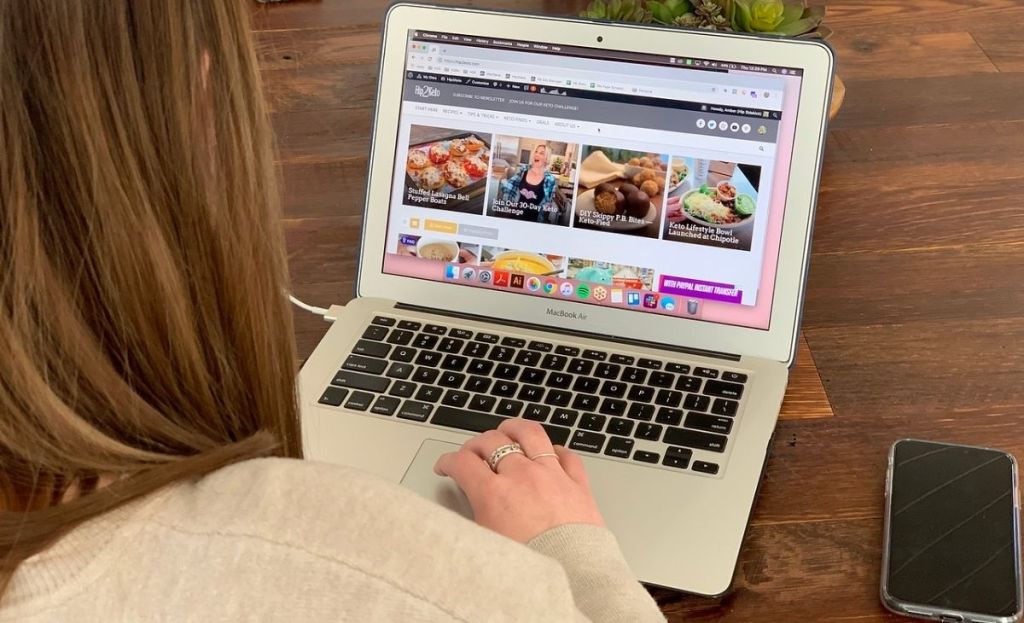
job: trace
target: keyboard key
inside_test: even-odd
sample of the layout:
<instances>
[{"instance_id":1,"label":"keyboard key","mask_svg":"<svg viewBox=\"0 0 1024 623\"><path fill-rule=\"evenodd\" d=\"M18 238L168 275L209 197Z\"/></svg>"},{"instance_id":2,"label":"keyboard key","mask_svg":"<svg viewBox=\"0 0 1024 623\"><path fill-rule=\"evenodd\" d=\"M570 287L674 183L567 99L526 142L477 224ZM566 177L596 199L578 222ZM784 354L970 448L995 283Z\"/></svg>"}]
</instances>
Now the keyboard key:
<instances>
[{"instance_id":1,"label":"keyboard key","mask_svg":"<svg viewBox=\"0 0 1024 623\"><path fill-rule=\"evenodd\" d=\"M468 342L462 354L469 357L480 358L486 356L491 347L487 344L478 341ZM477 338L479 338L478 334Z\"/></svg>"},{"instance_id":2,"label":"keyboard key","mask_svg":"<svg viewBox=\"0 0 1024 623\"><path fill-rule=\"evenodd\" d=\"M598 361L603 361L607 358L607 354L601 351L590 349L585 349L582 353L582 358Z\"/></svg>"},{"instance_id":3,"label":"keyboard key","mask_svg":"<svg viewBox=\"0 0 1024 623\"><path fill-rule=\"evenodd\" d=\"M393 318L381 316L375 316L371 321L372 324L387 327L395 326L396 320Z\"/></svg>"},{"instance_id":4,"label":"keyboard key","mask_svg":"<svg viewBox=\"0 0 1024 623\"><path fill-rule=\"evenodd\" d=\"M521 369L520 367L514 364L500 364L495 369L493 375L495 378L507 380L512 380L518 377Z\"/></svg>"},{"instance_id":5,"label":"keyboard key","mask_svg":"<svg viewBox=\"0 0 1024 623\"><path fill-rule=\"evenodd\" d=\"M577 347L568 346L564 345L558 345L555 349L554 353L568 357L577 357L581 350Z\"/></svg>"},{"instance_id":6,"label":"keyboard key","mask_svg":"<svg viewBox=\"0 0 1024 623\"><path fill-rule=\"evenodd\" d=\"M600 413L615 416L622 416L626 415L627 403L626 401L613 398L606 398L601 402Z\"/></svg>"},{"instance_id":7,"label":"keyboard key","mask_svg":"<svg viewBox=\"0 0 1024 623\"><path fill-rule=\"evenodd\" d=\"M333 385L353 389L369 391L379 393L384 393L390 383L389 379L377 376L373 376L360 373L342 370L336 373L330 384Z\"/></svg>"},{"instance_id":8,"label":"keyboard key","mask_svg":"<svg viewBox=\"0 0 1024 623\"><path fill-rule=\"evenodd\" d=\"M605 435L597 433L578 430L573 435L569 447L571 449L595 453L599 453L603 447L606 438Z\"/></svg>"},{"instance_id":9,"label":"keyboard key","mask_svg":"<svg viewBox=\"0 0 1024 623\"><path fill-rule=\"evenodd\" d=\"M353 348L352 353L373 357L383 358L387 356L392 347L385 343L368 340L359 340Z\"/></svg>"},{"instance_id":10,"label":"keyboard key","mask_svg":"<svg viewBox=\"0 0 1024 623\"><path fill-rule=\"evenodd\" d=\"M569 360L567 357L561 355L551 354L547 354L543 359L540 365L544 370L553 371L562 371L565 367Z\"/></svg>"},{"instance_id":11,"label":"keyboard key","mask_svg":"<svg viewBox=\"0 0 1024 623\"><path fill-rule=\"evenodd\" d=\"M421 333L415 338L411 344L414 347L421 349L433 349L438 342L438 336L424 333Z\"/></svg>"},{"instance_id":12,"label":"keyboard key","mask_svg":"<svg viewBox=\"0 0 1024 623\"><path fill-rule=\"evenodd\" d=\"M733 420L728 417L717 416L698 413L689 413L686 418L685 423L686 427L715 433L726 434L730 433L733 425Z\"/></svg>"},{"instance_id":13,"label":"keyboard key","mask_svg":"<svg viewBox=\"0 0 1024 623\"><path fill-rule=\"evenodd\" d=\"M600 399L596 396L588 394L577 394L572 404L573 408L585 411L591 411L596 410Z\"/></svg>"},{"instance_id":14,"label":"keyboard key","mask_svg":"<svg viewBox=\"0 0 1024 623\"><path fill-rule=\"evenodd\" d=\"M614 436L609 439L605 454L611 456L628 459L632 453L632 449L635 443L634 439Z\"/></svg>"},{"instance_id":15,"label":"keyboard key","mask_svg":"<svg viewBox=\"0 0 1024 623\"><path fill-rule=\"evenodd\" d=\"M531 350L536 351L543 353L550 353L553 349L553 345L550 343L539 341L530 341L527 347Z\"/></svg>"},{"instance_id":16,"label":"keyboard key","mask_svg":"<svg viewBox=\"0 0 1024 623\"><path fill-rule=\"evenodd\" d=\"M683 404L683 407L688 410L701 411L706 411L710 403L710 397L694 394L688 394Z\"/></svg>"},{"instance_id":17,"label":"keyboard key","mask_svg":"<svg viewBox=\"0 0 1024 623\"><path fill-rule=\"evenodd\" d=\"M328 386L318 400L319 404L334 406L341 406L342 403L347 395L349 390L340 387Z\"/></svg>"},{"instance_id":18,"label":"keyboard key","mask_svg":"<svg viewBox=\"0 0 1024 623\"><path fill-rule=\"evenodd\" d=\"M467 366L469 361L465 356L450 354L445 357L440 366L442 369L454 371L461 371Z\"/></svg>"},{"instance_id":19,"label":"keyboard key","mask_svg":"<svg viewBox=\"0 0 1024 623\"><path fill-rule=\"evenodd\" d=\"M671 427L666 431L664 442L668 444L718 452L724 452L728 438L722 435L702 432L681 428Z\"/></svg>"},{"instance_id":20,"label":"keyboard key","mask_svg":"<svg viewBox=\"0 0 1024 623\"><path fill-rule=\"evenodd\" d=\"M652 373L649 380L649 384L656 387L668 388L672 387L675 381L675 377L672 373L656 371Z\"/></svg>"},{"instance_id":21,"label":"keyboard key","mask_svg":"<svg viewBox=\"0 0 1024 623\"><path fill-rule=\"evenodd\" d=\"M532 404L527 406L522 418L542 422L546 421L551 411L551 407L544 405Z\"/></svg>"},{"instance_id":22,"label":"keyboard key","mask_svg":"<svg viewBox=\"0 0 1024 623\"><path fill-rule=\"evenodd\" d=\"M539 402L542 400L545 391L542 387L534 385L524 384L521 388L517 396L518 399L530 402Z\"/></svg>"},{"instance_id":23,"label":"keyboard key","mask_svg":"<svg viewBox=\"0 0 1024 623\"><path fill-rule=\"evenodd\" d=\"M738 410L738 402L722 398L716 398L711 407L711 413L723 416L734 416Z\"/></svg>"},{"instance_id":24,"label":"keyboard key","mask_svg":"<svg viewBox=\"0 0 1024 623\"><path fill-rule=\"evenodd\" d=\"M400 345L408 345L415 335L413 332L406 330L400 330L396 329L391 332L386 341L391 344Z\"/></svg>"},{"instance_id":25,"label":"keyboard key","mask_svg":"<svg viewBox=\"0 0 1024 623\"><path fill-rule=\"evenodd\" d=\"M464 407L470 399L471 396L468 392L451 389L446 392L442 400L442 404L454 407Z\"/></svg>"},{"instance_id":26,"label":"keyboard key","mask_svg":"<svg viewBox=\"0 0 1024 623\"><path fill-rule=\"evenodd\" d=\"M595 373L595 376L605 379L617 379L621 371L621 365L610 363L602 363L597 365Z\"/></svg>"},{"instance_id":27,"label":"keyboard key","mask_svg":"<svg viewBox=\"0 0 1024 623\"><path fill-rule=\"evenodd\" d=\"M661 435L663 428L660 424L639 423L634 437L647 440L658 441Z\"/></svg>"},{"instance_id":28,"label":"keyboard key","mask_svg":"<svg viewBox=\"0 0 1024 623\"><path fill-rule=\"evenodd\" d=\"M660 389L654 402L658 405L670 407L678 407L683 398L683 393L679 391L666 389Z\"/></svg>"},{"instance_id":29,"label":"keyboard key","mask_svg":"<svg viewBox=\"0 0 1024 623\"><path fill-rule=\"evenodd\" d=\"M415 396L417 400L426 402L435 403L440 399L442 392L441 388L428 385L421 385Z\"/></svg>"},{"instance_id":30,"label":"keyboard key","mask_svg":"<svg viewBox=\"0 0 1024 623\"><path fill-rule=\"evenodd\" d=\"M596 392L600 385L600 381L594 378L582 376L578 376L573 386L573 390L577 392L590 393Z\"/></svg>"},{"instance_id":31,"label":"keyboard key","mask_svg":"<svg viewBox=\"0 0 1024 623\"><path fill-rule=\"evenodd\" d=\"M412 374L414 370L414 366L412 364L395 362L391 364L386 373L387 377L400 379L404 380L409 378Z\"/></svg>"},{"instance_id":32,"label":"keyboard key","mask_svg":"<svg viewBox=\"0 0 1024 623\"><path fill-rule=\"evenodd\" d=\"M473 410L487 412L491 412L494 408L497 402L495 397L487 395L474 395L469 404L469 408Z\"/></svg>"},{"instance_id":33,"label":"keyboard key","mask_svg":"<svg viewBox=\"0 0 1024 623\"><path fill-rule=\"evenodd\" d=\"M476 359L471 361L467 369L470 374L481 375L486 375L490 373L494 366L493 362L480 359Z\"/></svg>"},{"instance_id":34,"label":"keyboard key","mask_svg":"<svg viewBox=\"0 0 1024 623\"><path fill-rule=\"evenodd\" d=\"M524 368L519 378L521 382L538 385L542 383L546 375L546 371L536 368L531 368Z\"/></svg>"},{"instance_id":35,"label":"keyboard key","mask_svg":"<svg viewBox=\"0 0 1024 623\"><path fill-rule=\"evenodd\" d=\"M367 340L380 341L384 340L388 333L388 329L384 327L372 325L366 329L362 335L362 338Z\"/></svg>"},{"instance_id":36,"label":"keyboard key","mask_svg":"<svg viewBox=\"0 0 1024 623\"><path fill-rule=\"evenodd\" d=\"M749 377L746 374L733 372L723 372L722 376L722 380L732 382L741 383L745 383Z\"/></svg>"},{"instance_id":37,"label":"keyboard key","mask_svg":"<svg viewBox=\"0 0 1024 623\"><path fill-rule=\"evenodd\" d=\"M343 369L372 374L382 374L387 367L387 362L383 360L357 355L350 355L343 364Z\"/></svg>"},{"instance_id":38,"label":"keyboard key","mask_svg":"<svg viewBox=\"0 0 1024 623\"><path fill-rule=\"evenodd\" d=\"M466 340L472 338L473 334L472 331L464 329L458 328L453 328L449 331L449 335L455 338Z\"/></svg>"},{"instance_id":39,"label":"keyboard key","mask_svg":"<svg viewBox=\"0 0 1024 623\"><path fill-rule=\"evenodd\" d=\"M618 354L611 354L609 361L612 363L621 364L629 366L633 365L635 359L633 356Z\"/></svg>"},{"instance_id":40,"label":"keyboard key","mask_svg":"<svg viewBox=\"0 0 1024 623\"><path fill-rule=\"evenodd\" d=\"M574 425L578 417L578 412L572 410L559 408L561 409L556 409L551 419L551 423L570 427Z\"/></svg>"},{"instance_id":41,"label":"keyboard key","mask_svg":"<svg viewBox=\"0 0 1024 623\"><path fill-rule=\"evenodd\" d=\"M402 320L398 322L398 328L413 331L419 331L423 325L420 322L408 320Z\"/></svg>"},{"instance_id":42,"label":"keyboard key","mask_svg":"<svg viewBox=\"0 0 1024 623\"><path fill-rule=\"evenodd\" d=\"M744 386L740 384L722 381L710 380L705 383L703 393L707 395L733 399L737 400L742 398Z\"/></svg>"},{"instance_id":43,"label":"keyboard key","mask_svg":"<svg viewBox=\"0 0 1024 623\"><path fill-rule=\"evenodd\" d=\"M608 420L607 432L615 435L628 436L631 434L635 424L633 421L617 417L613 417Z\"/></svg>"},{"instance_id":44,"label":"keyboard key","mask_svg":"<svg viewBox=\"0 0 1024 623\"><path fill-rule=\"evenodd\" d=\"M580 420L579 427L580 428L593 431L601 431L604 427L607 419L604 415L590 414L584 414Z\"/></svg>"},{"instance_id":45,"label":"keyboard key","mask_svg":"<svg viewBox=\"0 0 1024 623\"><path fill-rule=\"evenodd\" d=\"M413 360L417 352L413 347L398 346L393 350L389 359L393 361L404 362L409 362Z\"/></svg>"},{"instance_id":46,"label":"keyboard key","mask_svg":"<svg viewBox=\"0 0 1024 623\"><path fill-rule=\"evenodd\" d=\"M438 350L444 353L452 354L461 352L465 344L464 340L451 337L448 337L441 340L438 346Z\"/></svg>"},{"instance_id":47,"label":"keyboard key","mask_svg":"<svg viewBox=\"0 0 1024 623\"><path fill-rule=\"evenodd\" d=\"M565 445L568 440L571 433L570 429L559 426L556 426L548 424L542 424L542 425L549 437L549 438L553 445Z\"/></svg>"},{"instance_id":48,"label":"keyboard key","mask_svg":"<svg viewBox=\"0 0 1024 623\"><path fill-rule=\"evenodd\" d=\"M632 403L627 413L627 417L638 420L650 421L654 415L655 409L653 405L647 404Z\"/></svg>"},{"instance_id":49,"label":"keyboard key","mask_svg":"<svg viewBox=\"0 0 1024 623\"><path fill-rule=\"evenodd\" d=\"M627 384L616 381L605 381L602 386L600 391L600 395L605 396L619 398L625 395Z\"/></svg>"},{"instance_id":50,"label":"keyboard key","mask_svg":"<svg viewBox=\"0 0 1024 623\"><path fill-rule=\"evenodd\" d=\"M436 335L445 335L447 332L447 328L441 325L433 324L427 324L423 329L424 332L429 334Z\"/></svg>"},{"instance_id":51,"label":"keyboard key","mask_svg":"<svg viewBox=\"0 0 1024 623\"><path fill-rule=\"evenodd\" d=\"M411 379L417 382L431 384L435 382L440 373L439 369L424 367L417 367L416 371Z\"/></svg>"},{"instance_id":52,"label":"keyboard key","mask_svg":"<svg viewBox=\"0 0 1024 623\"><path fill-rule=\"evenodd\" d=\"M695 392L699 390L702 383L700 378L685 375L678 378L676 384L675 389L688 392Z\"/></svg>"},{"instance_id":53,"label":"keyboard key","mask_svg":"<svg viewBox=\"0 0 1024 623\"><path fill-rule=\"evenodd\" d=\"M438 384L444 387L457 389L462 386L466 378L466 375L456 372L449 371L441 374L438 381Z\"/></svg>"},{"instance_id":54,"label":"keyboard key","mask_svg":"<svg viewBox=\"0 0 1024 623\"><path fill-rule=\"evenodd\" d=\"M491 379L480 376L470 376L465 388L468 391L479 393L484 393L489 389L492 383Z\"/></svg>"},{"instance_id":55,"label":"keyboard key","mask_svg":"<svg viewBox=\"0 0 1024 623\"><path fill-rule=\"evenodd\" d=\"M426 421L433 409L433 405L426 403L407 400L403 404L398 413L397 417L422 422Z\"/></svg>"},{"instance_id":56,"label":"keyboard key","mask_svg":"<svg viewBox=\"0 0 1024 623\"><path fill-rule=\"evenodd\" d=\"M683 448L667 447L664 458L662 462L663 465L680 469L686 469L689 465L692 455L692 450Z\"/></svg>"},{"instance_id":57,"label":"keyboard key","mask_svg":"<svg viewBox=\"0 0 1024 623\"><path fill-rule=\"evenodd\" d=\"M499 341L499 336L491 333L478 333L474 339L480 342L488 344L495 344Z\"/></svg>"},{"instance_id":58,"label":"keyboard key","mask_svg":"<svg viewBox=\"0 0 1024 623\"><path fill-rule=\"evenodd\" d=\"M625 368L621 377L622 381L631 383L640 384L645 383L647 378L648 373L646 370L635 367L629 367Z\"/></svg>"},{"instance_id":59,"label":"keyboard key","mask_svg":"<svg viewBox=\"0 0 1024 623\"><path fill-rule=\"evenodd\" d=\"M658 360L647 358L641 358L636 362L639 367L655 370L660 370L662 367L662 362Z\"/></svg>"},{"instance_id":60,"label":"keyboard key","mask_svg":"<svg viewBox=\"0 0 1024 623\"><path fill-rule=\"evenodd\" d=\"M440 353L429 351L421 351L416 358L415 363L421 366L428 366L435 367L441 362L442 358Z\"/></svg>"},{"instance_id":61,"label":"keyboard key","mask_svg":"<svg viewBox=\"0 0 1024 623\"><path fill-rule=\"evenodd\" d=\"M572 393L564 390L554 389L548 390L548 392L544 402L550 405L562 407L568 406L573 397Z\"/></svg>"},{"instance_id":62,"label":"keyboard key","mask_svg":"<svg viewBox=\"0 0 1024 623\"><path fill-rule=\"evenodd\" d=\"M519 388L519 384L511 381L503 380L497 380L491 389L491 394L500 397L511 397L515 395Z\"/></svg>"},{"instance_id":63,"label":"keyboard key","mask_svg":"<svg viewBox=\"0 0 1024 623\"><path fill-rule=\"evenodd\" d=\"M496 347L491 349L489 359L496 362L510 362L514 357L516 352L514 349L505 347Z\"/></svg>"},{"instance_id":64,"label":"keyboard key","mask_svg":"<svg viewBox=\"0 0 1024 623\"><path fill-rule=\"evenodd\" d=\"M633 385L628 393L627 398L632 401L643 402L650 402L653 398L655 394L654 390L649 387L641 385Z\"/></svg>"},{"instance_id":65,"label":"keyboard key","mask_svg":"<svg viewBox=\"0 0 1024 623\"><path fill-rule=\"evenodd\" d=\"M520 350L514 359L515 363L526 366L537 366L541 359L542 355L540 352L525 350Z\"/></svg>"},{"instance_id":66,"label":"keyboard key","mask_svg":"<svg viewBox=\"0 0 1024 623\"><path fill-rule=\"evenodd\" d=\"M524 339L507 336L508 337L503 338L501 342L502 345L507 346L514 348L520 348L525 347L526 343Z\"/></svg>"},{"instance_id":67,"label":"keyboard key","mask_svg":"<svg viewBox=\"0 0 1024 623\"><path fill-rule=\"evenodd\" d=\"M690 374L690 366L685 364L675 363L668 363L665 368L667 372L679 374Z\"/></svg>"},{"instance_id":68,"label":"keyboard key","mask_svg":"<svg viewBox=\"0 0 1024 623\"><path fill-rule=\"evenodd\" d=\"M718 473L719 469L719 465L717 464L704 461L694 461L692 468L695 471L713 475Z\"/></svg>"},{"instance_id":69,"label":"keyboard key","mask_svg":"<svg viewBox=\"0 0 1024 623\"><path fill-rule=\"evenodd\" d=\"M411 397L414 393L417 387L418 386L414 383L403 381L398 381L392 385L391 389L388 393L393 396L404 397Z\"/></svg>"},{"instance_id":70,"label":"keyboard key","mask_svg":"<svg viewBox=\"0 0 1024 623\"><path fill-rule=\"evenodd\" d=\"M713 379L718 378L719 374L717 370L705 367L698 367L693 370L694 375Z\"/></svg>"},{"instance_id":71,"label":"keyboard key","mask_svg":"<svg viewBox=\"0 0 1024 623\"><path fill-rule=\"evenodd\" d=\"M633 455L633 459L639 461L648 463L657 464L661 456L658 453L646 451L637 450Z\"/></svg>"},{"instance_id":72,"label":"keyboard key","mask_svg":"<svg viewBox=\"0 0 1024 623\"><path fill-rule=\"evenodd\" d=\"M555 372L548 375L546 384L548 387L552 387L560 389L565 389L569 387L572 381L573 377L569 374L562 372Z\"/></svg>"},{"instance_id":73,"label":"keyboard key","mask_svg":"<svg viewBox=\"0 0 1024 623\"><path fill-rule=\"evenodd\" d=\"M665 424L673 426L677 426L681 424L684 412L679 409L667 407L661 407L658 411L655 421L661 424Z\"/></svg>"},{"instance_id":74,"label":"keyboard key","mask_svg":"<svg viewBox=\"0 0 1024 623\"><path fill-rule=\"evenodd\" d=\"M573 359L569 364L567 371L573 374L582 375L589 375L594 366L594 362L583 359Z\"/></svg>"},{"instance_id":75,"label":"keyboard key","mask_svg":"<svg viewBox=\"0 0 1024 623\"><path fill-rule=\"evenodd\" d=\"M439 406L430 422L436 425L443 426L479 433L497 428L499 424L507 419L501 416L444 406ZM571 429L549 425L543 425L553 445L564 445L568 440Z\"/></svg>"},{"instance_id":76,"label":"keyboard key","mask_svg":"<svg viewBox=\"0 0 1024 623\"><path fill-rule=\"evenodd\" d=\"M361 391L353 391L345 404L345 408L362 411L367 410L374 398L374 395L370 393Z\"/></svg>"},{"instance_id":77,"label":"keyboard key","mask_svg":"<svg viewBox=\"0 0 1024 623\"><path fill-rule=\"evenodd\" d=\"M393 415L398 408L401 401L397 398L383 395L378 397L370 409L371 412L376 414L389 416Z\"/></svg>"}]
</instances>

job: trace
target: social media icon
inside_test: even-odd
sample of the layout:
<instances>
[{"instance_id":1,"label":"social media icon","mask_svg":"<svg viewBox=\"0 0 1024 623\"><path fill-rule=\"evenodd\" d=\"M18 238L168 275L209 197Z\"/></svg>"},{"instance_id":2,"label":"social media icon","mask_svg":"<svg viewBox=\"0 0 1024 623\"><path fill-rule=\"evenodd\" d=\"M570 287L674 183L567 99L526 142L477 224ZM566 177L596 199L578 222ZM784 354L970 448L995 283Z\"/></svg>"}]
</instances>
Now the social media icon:
<instances>
[{"instance_id":1,"label":"social media icon","mask_svg":"<svg viewBox=\"0 0 1024 623\"><path fill-rule=\"evenodd\" d=\"M465 267L462 272L462 276L464 280L473 280L476 276L476 270L471 267Z\"/></svg>"},{"instance_id":2,"label":"social media icon","mask_svg":"<svg viewBox=\"0 0 1024 623\"><path fill-rule=\"evenodd\" d=\"M544 293L549 295L553 293L557 286L557 282L549 280L545 282L543 287Z\"/></svg>"},{"instance_id":3,"label":"social media icon","mask_svg":"<svg viewBox=\"0 0 1024 623\"><path fill-rule=\"evenodd\" d=\"M598 286L593 289L592 294L595 300L600 302L606 300L608 296L608 290L602 286Z\"/></svg>"},{"instance_id":4,"label":"social media icon","mask_svg":"<svg viewBox=\"0 0 1024 623\"><path fill-rule=\"evenodd\" d=\"M459 270L458 266L454 265L447 265L445 271L445 279L458 279L459 275Z\"/></svg>"},{"instance_id":5,"label":"social media icon","mask_svg":"<svg viewBox=\"0 0 1024 623\"><path fill-rule=\"evenodd\" d=\"M620 304L623 302L624 294L623 290L619 289L612 289L610 295L610 302L614 304Z\"/></svg>"},{"instance_id":6,"label":"social media icon","mask_svg":"<svg viewBox=\"0 0 1024 623\"><path fill-rule=\"evenodd\" d=\"M626 301L627 305L632 306L639 306L641 303L641 296L639 292L631 291L626 294Z\"/></svg>"},{"instance_id":7,"label":"social media icon","mask_svg":"<svg viewBox=\"0 0 1024 623\"><path fill-rule=\"evenodd\" d=\"M576 295L581 299L585 299L590 297L591 291L590 286L584 283L579 285L576 289Z\"/></svg>"},{"instance_id":8,"label":"social media icon","mask_svg":"<svg viewBox=\"0 0 1024 623\"><path fill-rule=\"evenodd\" d=\"M515 288L523 288L525 280L525 277L521 274L512 274L510 278L510 287Z\"/></svg>"},{"instance_id":9,"label":"social media icon","mask_svg":"<svg viewBox=\"0 0 1024 623\"><path fill-rule=\"evenodd\" d=\"M652 293L646 293L643 297L643 307L651 309L656 309L658 305L658 301L659 299L658 294Z\"/></svg>"},{"instance_id":10,"label":"social media icon","mask_svg":"<svg viewBox=\"0 0 1024 623\"><path fill-rule=\"evenodd\" d=\"M671 312L675 310L677 305L675 299L671 297L667 296L662 296L660 302L660 306L663 310Z\"/></svg>"},{"instance_id":11,"label":"social media icon","mask_svg":"<svg viewBox=\"0 0 1024 623\"><path fill-rule=\"evenodd\" d=\"M730 125L730 130L733 132L738 132L740 128L740 124L737 122L732 122Z\"/></svg>"},{"instance_id":12,"label":"social media icon","mask_svg":"<svg viewBox=\"0 0 1024 623\"><path fill-rule=\"evenodd\" d=\"M727 132L729 129L729 125L728 123L723 121L719 125L719 130L722 132Z\"/></svg>"},{"instance_id":13,"label":"social media icon","mask_svg":"<svg viewBox=\"0 0 1024 623\"><path fill-rule=\"evenodd\" d=\"M701 118L696 121L696 126L699 128L703 129L706 125L707 123L705 119Z\"/></svg>"},{"instance_id":14,"label":"social media icon","mask_svg":"<svg viewBox=\"0 0 1024 623\"><path fill-rule=\"evenodd\" d=\"M751 132L751 128L750 124L743 124L741 127L742 132L746 134Z\"/></svg>"},{"instance_id":15,"label":"social media icon","mask_svg":"<svg viewBox=\"0 0 1024 623\"><path fill-rule=\"evenodd\" d=\"M707 121L707 128L711 130L712 130L716 129L717 125L716 121L712 119L712 120Z\"/></svg>"},{"instance_id":16,"label":"social media icon","mask_svg":"<svg viewBox=\"0 0 1024 623\"><path fill-rule=\"evenodd\" d=\"M527 289L533 292L537 292L541 287L541 282L539 278L535 277L529 277L526 281L526 285Z\"/></svg>"},{"instance_id":17,"label":"social media icon","mask_svg":"<svg viewBox=\"0 0 1024 623\"><path fill-rule=\"evenodd\" d=\"M492 280L492 275L491 271L487 270L481 269L478 274L478 278L479 282L485 284L489 284Z\"/></svg>"},{"instance_id":18,"label":"social media icon","mask_svg":"<svg viewBox=\"0 0 1024 623\"><path fill-rule=\"evenodd\" d=\"M687 304L687 313L691 315L697 315L699 308L699 301L695 299L688 299Z\"/></svg>"},{"instance_id":19,"label":"social media icon","mask_svg":"<svg viewBox=\"0 0 1024 623\"><path fill-rule=\"evenodd\" d=\"M493 277L493 282L495 286L502 287L508 287L509 283L510 273L503 271L495 271Z\"/></svg>"},{"instance_id":20,"label":"social media icon","mask_svg":"<svg viewBox=\"0 0 1024 623\"><path fill-rule=\"evenodd\" d=\"M573 285L568 282L563 282L559 288L559 293L565 297L572 296L574 289Z\"/></svg>"}]
</instances>

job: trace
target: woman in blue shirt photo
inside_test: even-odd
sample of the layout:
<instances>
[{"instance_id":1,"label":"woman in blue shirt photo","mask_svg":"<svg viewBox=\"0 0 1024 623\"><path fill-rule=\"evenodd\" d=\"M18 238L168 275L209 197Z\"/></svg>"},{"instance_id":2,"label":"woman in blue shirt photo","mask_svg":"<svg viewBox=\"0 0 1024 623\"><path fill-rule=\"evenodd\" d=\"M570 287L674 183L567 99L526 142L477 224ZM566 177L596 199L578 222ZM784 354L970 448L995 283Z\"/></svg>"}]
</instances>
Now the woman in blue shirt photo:
<instances>
[{"instance_id":1,"label":"woman in blue shirt photo","mask_svg":"<svg viewBox=\"0 0 1024 623\"><path fill-rule=\"evenodd\" d=\"M548 162L548 145L540 142L533 150L530 162L522 164L509 178L500 182L501 194L500 199L511 211L503 215L513 219L540 222L557 222L559 208L555 202L555 196L557 188L557 180L554 174L547 170Z\"/></svg>"}]
</instances>

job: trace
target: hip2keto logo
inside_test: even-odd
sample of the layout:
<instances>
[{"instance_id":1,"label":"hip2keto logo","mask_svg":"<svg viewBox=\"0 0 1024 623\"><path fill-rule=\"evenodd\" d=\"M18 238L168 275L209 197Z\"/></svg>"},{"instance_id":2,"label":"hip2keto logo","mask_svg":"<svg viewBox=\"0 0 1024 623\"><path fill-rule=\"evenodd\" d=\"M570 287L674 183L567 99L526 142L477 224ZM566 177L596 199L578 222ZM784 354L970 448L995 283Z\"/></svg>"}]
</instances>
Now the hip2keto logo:
<instances>
[{"instance_id":1,"label":"hip2keto logo","mask_svg":"<svg viewBox=\"0 0 1024 623\"><path fill-rule=\"evenodd\" d=\"M415 85L414 91L417 96L424 99L433 98L438 98L441 94L439 88L427 85Z\"/></svg>"}]
</instances>

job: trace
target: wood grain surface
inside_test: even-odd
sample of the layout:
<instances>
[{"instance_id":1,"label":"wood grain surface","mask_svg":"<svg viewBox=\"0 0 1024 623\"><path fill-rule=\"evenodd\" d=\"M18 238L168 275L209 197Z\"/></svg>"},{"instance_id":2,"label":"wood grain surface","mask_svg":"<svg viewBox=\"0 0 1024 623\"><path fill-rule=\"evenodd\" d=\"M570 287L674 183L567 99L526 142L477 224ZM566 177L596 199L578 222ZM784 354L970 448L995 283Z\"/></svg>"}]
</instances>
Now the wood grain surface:
<instances>
[{"instance_id":1,"label":"wood grain surface","mask_svg":"<svg viewBox=\"0 0 1024 623\"><path fill-rule=\"evenodd\" d=\"M714 601L662 590L653 592L670 621L897 621L877 601L886 449L896 438L915 437L1000 447L1024 458L1024 199L1024 0L844 0L827 3L840 74L848 86L844 106L829 130L800 353L731 593ZM260 58L277 136L285 195L289 257L295 294L314 305L343 302L352 295L384 0L321 0L258 7L254 11ZM476 0L463 5L557 14L578 12L583 0ZM301 355L308 355L327 328L325 322L297 311L296 330Z\"/></svg>"}]
</instances>

